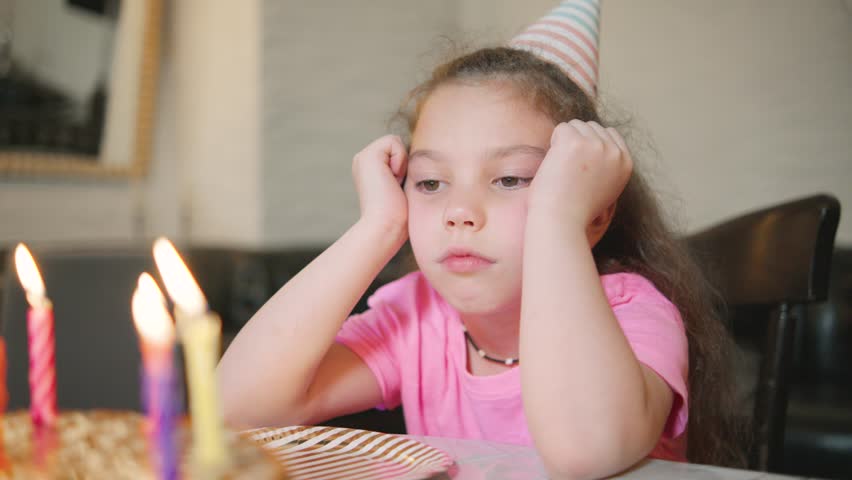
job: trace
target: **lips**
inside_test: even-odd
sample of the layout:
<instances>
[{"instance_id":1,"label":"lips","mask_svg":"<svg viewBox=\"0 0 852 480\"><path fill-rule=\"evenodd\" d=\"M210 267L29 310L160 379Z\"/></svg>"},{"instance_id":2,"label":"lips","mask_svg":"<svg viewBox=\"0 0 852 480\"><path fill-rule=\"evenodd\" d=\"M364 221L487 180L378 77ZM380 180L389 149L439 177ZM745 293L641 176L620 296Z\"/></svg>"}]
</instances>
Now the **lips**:
<instances>
[{"instance_id":1,"label":"lips","mask_svg":"<svg viewBox=\"0 0 852 480\"><path fill-rule=\"evenodd\" d=\"M437 260L441 264L448 270L455 273L470 273L479 271L487 268L496 262L494 260L469 249L463 248L451 248Z\"/></svg>"}]
</instances>

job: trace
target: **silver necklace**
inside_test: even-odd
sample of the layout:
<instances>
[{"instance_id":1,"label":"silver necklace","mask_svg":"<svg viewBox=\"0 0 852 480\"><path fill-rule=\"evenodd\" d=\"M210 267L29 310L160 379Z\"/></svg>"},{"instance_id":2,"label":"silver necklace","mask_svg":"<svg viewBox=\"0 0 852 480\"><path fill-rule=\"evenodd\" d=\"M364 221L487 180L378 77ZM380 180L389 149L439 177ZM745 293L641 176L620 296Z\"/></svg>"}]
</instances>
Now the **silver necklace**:
<instances>
[{"instance_id":1,"label":"silver necklace","mask_svg":"<svg viewBox=\"0 0 852 480\"><path fill-rule=\"evenodd\" d=\"M462 329L464 333L466 339L481 358L496 363L505 364L503 365L511 366L519 363L519 358L510 358L502 359L492 356L488 354L477 345L469 333L464 325L462 325Z\"/></svg>"}]
</instances>

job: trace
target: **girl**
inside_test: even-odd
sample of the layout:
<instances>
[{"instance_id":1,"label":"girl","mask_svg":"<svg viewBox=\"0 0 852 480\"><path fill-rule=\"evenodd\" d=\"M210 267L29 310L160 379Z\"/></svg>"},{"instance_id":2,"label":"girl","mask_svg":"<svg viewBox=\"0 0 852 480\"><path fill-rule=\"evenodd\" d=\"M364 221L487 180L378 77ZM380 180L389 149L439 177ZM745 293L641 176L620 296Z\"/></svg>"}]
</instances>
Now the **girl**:
<instances>
[{"instance_id":1,"label":"girl","mask_svg":"<svg viewBox=\"0 0 852 480\"><path fill-rule=\"evenodd\" d=\"M353 158L353 174L360 199L361 217L346 233L270 299L232 342L219 367L226 420L235 427L317 423L333 417L373 408L403 407L409 434L476 438L535 445L551 475L560 478L594 478L617 473L647 456L710 463L729 463L735 450L725 440L723 359L728 340L707 296L712 291L686 253L664 225L654 199L637 172L625 142L616 130L602 126L592 95L594 87L545 57L520 48L491 48L465 55L437 68L430 79L413 91L408 104L409 145L393 135L377 139ZM408 238L419 270L379 289L363 314L346 317L377 274Z\"/></svg>"}]
</instances>

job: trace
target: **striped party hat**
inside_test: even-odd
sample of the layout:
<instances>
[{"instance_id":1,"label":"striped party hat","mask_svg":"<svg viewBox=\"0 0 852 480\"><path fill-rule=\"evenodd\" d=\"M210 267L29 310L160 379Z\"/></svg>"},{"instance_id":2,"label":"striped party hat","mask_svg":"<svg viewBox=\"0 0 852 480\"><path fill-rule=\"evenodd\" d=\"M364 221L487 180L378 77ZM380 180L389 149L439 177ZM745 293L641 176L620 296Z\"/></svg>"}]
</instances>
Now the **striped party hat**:
<instances>
[{"instance_id":1,"label":"striped party hat","mask_svg":"<svg viewBox=\"0 0 852 480\"><path fill-rule=\"evenodd\" d=\"M598 42L600 9L599 0L564 0L559 5L538 21L530 26L508 43L510 47L531 52L541 58L555 64L561 69L592 98L596 98L598 71Z\"/></svg>"}]
</instances>

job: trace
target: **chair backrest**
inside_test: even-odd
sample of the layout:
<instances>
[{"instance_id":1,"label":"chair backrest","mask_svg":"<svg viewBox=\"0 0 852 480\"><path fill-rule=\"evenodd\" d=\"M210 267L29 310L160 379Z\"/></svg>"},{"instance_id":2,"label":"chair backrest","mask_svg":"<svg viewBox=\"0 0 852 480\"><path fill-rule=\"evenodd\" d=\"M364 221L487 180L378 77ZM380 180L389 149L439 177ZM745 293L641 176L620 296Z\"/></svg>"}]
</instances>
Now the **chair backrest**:
<instances>
[{"instance_id":1,"label":"chair backrest","mask_svg":"<svg viewBox=\"0 0 852 480\"><path fill-rule=\"evenodd\" d=\"M102 408L139 410L141 361L136 334L130 309L130 300L139 274L144 271L153 272L153 261L148 247L81 251L33 249L54 308L55 355L58 406L62 409L79 409ZM2 300L2 330L7 342L9 409L27 408L29 404L27 333L26 318L27 303L12 263L7 261Z\"/></svg>"},{"instance_id":2,"label":"chair backrest","mask_svg":"<svg viewBox=\"0 0 852 480\"><path fill-rule=\"evenodd\" d=\"M752 469L774 470L782 453L787 401L787 375L790 367L796 323L795 312L798 307L827 299L831 259L840 213L840 203L830 195L817 195L776 205L731 219L688 237L687 241L718 286L731 309L753 313L751 317L739 315L732 318L734 331L759 328L764 336L754 402L754 441L750 461ZM741 321L752 325L737 325Z\"/></svg>"},{"instance_id":3,"label":"chair backrest","mask_svg":"<svg viewBox=\"0 0 852 480\"><path fill-rule=\"evenodd\" d=\"M800 388L808 388L808 394L817 394L813 389L833 385L852 392L852 247L838 245L833 251L831 278L827 300L807 307L806 320L797 331L793 383Z\"/></svg>"}]
</instances>

